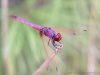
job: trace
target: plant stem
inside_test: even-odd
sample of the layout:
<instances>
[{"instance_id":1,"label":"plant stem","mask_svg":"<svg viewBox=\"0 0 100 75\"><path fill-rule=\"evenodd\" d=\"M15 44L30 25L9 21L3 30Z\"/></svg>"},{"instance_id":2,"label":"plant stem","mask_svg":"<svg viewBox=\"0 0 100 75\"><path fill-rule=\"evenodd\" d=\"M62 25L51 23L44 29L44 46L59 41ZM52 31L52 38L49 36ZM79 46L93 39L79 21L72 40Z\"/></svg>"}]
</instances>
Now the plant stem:
<instances>
[{"instance_id":1,"label":"plant stem","mask_svg":"<svg viewBox=\"0 0 100 75\"><path fill-rule=\"evenodd\" d=\"M40 75L46 67L48 67L49 64L53 59L58 52L62 49L63 45L61 45L61 47L60 45L58 49L56 49L56 51L52 53L50 57L46 60L44 62L36 71L37 72L35 72L31 75Z\"/></svg>"}]
</instances>

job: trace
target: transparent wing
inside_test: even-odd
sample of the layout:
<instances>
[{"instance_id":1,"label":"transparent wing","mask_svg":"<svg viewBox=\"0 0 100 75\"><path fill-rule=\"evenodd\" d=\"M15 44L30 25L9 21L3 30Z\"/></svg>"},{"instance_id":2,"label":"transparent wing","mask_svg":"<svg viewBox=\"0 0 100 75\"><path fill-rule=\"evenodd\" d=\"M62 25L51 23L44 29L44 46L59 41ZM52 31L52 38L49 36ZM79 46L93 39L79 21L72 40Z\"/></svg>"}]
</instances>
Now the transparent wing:
<instances>
[{"instance_id":1,"label":"transparent wing","mask_svg":"<svg viewBox=\"0 0 100 75\"><path fill-rule=\"evenodd\" d=\"M83 29L73 28L60 28L52 27L52 30L53 28L56 33L61 33L73 35L82 34L84 34L84 32L87 32L87 29Z\"/></svg>"},{"instance_id":2,"label":"transparent wing","mask_svg":"<svg viewBox=\"0 0 100 75\"><path fill-rule=\"evenodd\" d=\"M81 49L82 46L79 45L84 45L82 44L86 41L83 39L87 38L85 37L88 31L87 30L87 29L71 28L62 28L52 27L52 30L53 28L56 33L60 33L62 37L61 43L64 45L61 51L61 55L62 57L64 52L65 54L67 50L67 52L71 50L74 51L71 53L77 52L75 51L79 51L78 48ZM58 67L58 72L59 70L59 65ZM56 61L55 63L57 64ZM57 43L57 42L56 41L56 43ZM77 48L77 46L78 46L78 47ZM63 61L62 60L62 62L63 62Z\"/></svg>"},{"instance_id":3,"label":"transparent wing","mask_svg":"<svg viewBox=\"0 0 100 75\"><path fill-rule=\"evenodd\" d=\"M62 37L62 40L60 41L64 46L63 48L66 48L68 45L68 47L77 45L78 44L81 42L82 43L86 43L86 39L88 35L88 30L86 29L72 28L57 28L55 27L51 29L55 29L53 30L57 33L55 34L60 33ZM56 43L57 43L57 42L56 41ZM65 46L65 45L66 45L67 46Z\"/></svg>"}]
</instances>

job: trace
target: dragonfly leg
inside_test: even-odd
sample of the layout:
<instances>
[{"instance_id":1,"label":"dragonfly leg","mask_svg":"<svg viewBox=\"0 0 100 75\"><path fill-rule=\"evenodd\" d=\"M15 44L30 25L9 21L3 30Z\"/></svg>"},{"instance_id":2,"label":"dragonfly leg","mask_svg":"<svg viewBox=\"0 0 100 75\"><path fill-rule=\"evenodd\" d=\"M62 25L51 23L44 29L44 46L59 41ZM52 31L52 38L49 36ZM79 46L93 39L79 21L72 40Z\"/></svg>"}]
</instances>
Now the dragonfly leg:
<instances>
[{"instance_id":1,"label":"dragonfly leg","mask_svg":"<svg viewBox=\"0 0 100 75\"><path fill-rule=\"evenodd\" d=\"M61 46L62 43L60 42L59 41L60 45L55 43L54 39L53 41L52 39L52 44L55 48L55 49L50 46L50 44L49 44L51 39L49 39L48 44L55 52L57 48L58 49L59 49L58 46Z\"/></svg>"},{"instance_id":2,"label":"dragonfly leg","mask_svg":"<svg viewBox=\"0 0 100 75\"><path fill-rule=\"evenodd\" d=\"M49 38L48 44L54 51L55 49L50 46L50 40Z\"/></svg>"},{"instance_id":3,"label":"dragonfly leg","mask_svg":"<svg viewBox=\"0 0 100 75\"><path fill-rule=\"evenodd\" d=\"M63 44L61 42L58 43Z\"/></svg>"},{"instance_id":4,"label":"dragonfly leg","mask_svg":"<svg viewBox=\"0 0 100 75\"><path fill-rule=\"evenodd\" d=\"M59 41L60 45L58 46L60 46L64 45L60 42Z\"/></svg>"},{"instance_id":5,"label":"dragonfly leg","mask_svg":"<svg viewBox=\"0 0 100 75\"><path fill-rule=\"evenodd\" d=\"M56 47L60 45L56 44L54 40L52 42L53 46L57 49L59 47ZM55 49L54 48L54 50L55 50Z\"/></svg>"},{"instance_id":6,"label":"dragonfly leg","mask_svg":"<svg viewBox=\"0 0 100 75\"><path fill-rule=\"evenodd\" d=\"M60 49L58 48L63 46L63 45L60 41L59 43L61 44L56 44L55 41L52 41L53 46L57 49Z\"/></svg>"}]
</instances>

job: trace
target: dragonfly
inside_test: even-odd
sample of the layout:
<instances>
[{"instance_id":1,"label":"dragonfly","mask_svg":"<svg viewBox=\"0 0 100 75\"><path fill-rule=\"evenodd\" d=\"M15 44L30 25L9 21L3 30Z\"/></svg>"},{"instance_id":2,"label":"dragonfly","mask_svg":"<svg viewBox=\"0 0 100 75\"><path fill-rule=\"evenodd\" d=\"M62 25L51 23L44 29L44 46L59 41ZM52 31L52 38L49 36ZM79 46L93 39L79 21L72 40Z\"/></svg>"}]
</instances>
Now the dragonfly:
<instances>
[{"instance_id":1,"label":"dragonfly","mask_svg":"<svg viewBox=\"0 0 100 75\"><path fill-rule=\"evenodd\" d=\"M51 27L42 27L43 26L38 25L28 21L24 19L14 15L10 15L10 18L14 19L14 20L16 20L22 23L27 25L37 30L37 31L39 31L40 36L44 47L44 52L45 52L47 58L48 57L47 50L46 50L45 44L44 44L44 35L49 38L48 44L53 50L56 51L56 49L59 49L59 47L63 47L63 44L61 43L62 37L61 33L58 33L56 34L56 32L54 31L54 29L58 30L58 31L65 31L66 32L67 31L67 32L73 31L73 29L68 29L66 30L65 28L58 28L58 29L55 28L51 28ZM52 42L52 46L50 45L50 41ZM73 35L77 35L74 32ZM83 31L86 31L86 30L83 30ZM77 29L74 29L77 30ZM54 46L52 47L52 46ZM56 43L57 42L57 43ZM54 47L54 48L53 48Z\"/></svg>"},{"instance_id":2,"label":"dragonfly","mask_svg":"<svg viewBox=\"0 0 100 75\"><path fill-rule=\"evenodd\" d=\"M62 37L60 33L58 33L56 34L55 31L52 28L49 27L42 27L42 26L32 23L17 16L14 16L14 15L10 15L10 18L12 18L27 25L32 27L33 28L39 31L40 37L41 37L43 44L44 45L45 53L48 53L46 52L46 48L44 44L43 35L47 36L49 38L48 45L54 50L58 49L59 47L62 47L63 44L60 42L62 38ZM52 44L54 48L53 48L50 46L50 41L52 41ZM56 44L55 42L58 42L59 44ZM54 49L54 48L56 48Z\"/></svg>"}]
</instances>

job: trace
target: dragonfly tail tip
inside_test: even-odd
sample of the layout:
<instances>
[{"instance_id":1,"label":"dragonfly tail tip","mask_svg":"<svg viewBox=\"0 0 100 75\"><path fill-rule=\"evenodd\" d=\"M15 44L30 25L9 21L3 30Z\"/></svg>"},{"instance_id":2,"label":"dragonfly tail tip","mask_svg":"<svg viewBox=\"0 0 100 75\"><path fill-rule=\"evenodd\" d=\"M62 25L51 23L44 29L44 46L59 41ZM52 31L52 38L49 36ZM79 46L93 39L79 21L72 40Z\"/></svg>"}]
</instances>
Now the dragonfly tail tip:
<instances>
[{"instance_id":1,"label":"dragonfly tail tip","mask_svg":"<svg viewBox=\"0 0 100 75\"><path fill-rule=\"evenodd\" d=\"M16 19L17 17L18 16L11 15L8 17Z\"/></svg>"}]
</instances>

